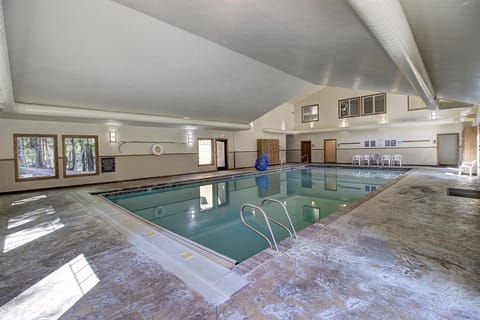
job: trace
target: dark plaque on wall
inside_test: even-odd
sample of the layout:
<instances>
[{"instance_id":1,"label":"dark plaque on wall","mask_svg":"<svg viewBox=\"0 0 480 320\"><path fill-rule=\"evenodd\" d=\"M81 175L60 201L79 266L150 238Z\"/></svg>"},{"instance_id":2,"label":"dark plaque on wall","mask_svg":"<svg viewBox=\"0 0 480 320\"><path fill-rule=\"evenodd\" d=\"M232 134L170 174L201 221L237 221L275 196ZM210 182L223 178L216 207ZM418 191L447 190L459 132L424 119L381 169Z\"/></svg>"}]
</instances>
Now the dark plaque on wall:
<instances>
[{"instance_id":1,"label":"dark plaque on wall","mask_svg":"<svg viewBox=\"0 0 480 320\"><path fill-rule=\"evenodd\" d=\"M110 157L106 158L101 158L101 171L102 173L109 172L115 172L115 158L113 157Z\"/></svg>"}]
</instances>

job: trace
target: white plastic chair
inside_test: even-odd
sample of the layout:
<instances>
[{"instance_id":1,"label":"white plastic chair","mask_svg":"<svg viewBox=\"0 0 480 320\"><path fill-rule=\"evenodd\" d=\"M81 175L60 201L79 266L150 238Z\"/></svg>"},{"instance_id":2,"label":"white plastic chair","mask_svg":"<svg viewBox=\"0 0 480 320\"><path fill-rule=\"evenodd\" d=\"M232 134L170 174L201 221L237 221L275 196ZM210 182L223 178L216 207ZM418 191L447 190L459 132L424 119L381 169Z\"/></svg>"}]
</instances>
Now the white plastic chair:
<instances>
[{"instance_id":1,"label":"white plastic chair","mask_svg":"<svg viewBox=\"0 0 480 320\"><path fill-rule=\"evenodd\" d=\"M361 163L361 155L354 155L352 158L352 165L355 165L357 163L359 166Z\"/></svg>"},{"instance_id":2,"label":"white plastic chair","mask_svg":"<svg viewBox=\"0 0 480 320\"><path fill-rule=\"evenodd\" d=\"M392 156L390 155L382 155L380 159L380 163L381 163L383 167L387 161L389 167L390 165L391 167L391 162Z\"/></svg>"},{"instance_id":3,"label":"white plastic chair","mask_svg":"<svg viewBox=\"0 0 480 320\"><path fill-rule=\"evenodd\" d=\"M474 161L463 161L459 167L458 170L458 175L461 175L463 172L464 171L468 169L469 173L469 176L472 176L472 171L476 163L476 160L472 160Z\"/></svg>"},{"instance_id":4,"label":"white plastic chair","mask_svg":"<svg viewBox=\"0 0 480 320\"><path fill-rule=\"evenodd\" d=\"M373 166L374 162L377 166L380 164L380 155L377 153L373 154L371 154L370 157L370 159Z\"/></svg>"},{"instance_id":5,"label":"white plastic chair","mask_svg":"<svg viewBox=\"0 0 480 320\"><path fill-rule=\"evenodd\" d=\"M400 155L393 155L392 158L392 165L394 166L398 163L399 166L402 166L402 156Z\"/></svg>"},{"instance_id":6,"label":"white plastic chair","mask_svg":"<svg viewBox=\"0 0 480 320\"><path fill-rule=\"evenodd\" d=\"M364 165L366 161L367 165L370 165L370 155L362 155L361 158L361 165Z\"/></svg>"}]
</instances>

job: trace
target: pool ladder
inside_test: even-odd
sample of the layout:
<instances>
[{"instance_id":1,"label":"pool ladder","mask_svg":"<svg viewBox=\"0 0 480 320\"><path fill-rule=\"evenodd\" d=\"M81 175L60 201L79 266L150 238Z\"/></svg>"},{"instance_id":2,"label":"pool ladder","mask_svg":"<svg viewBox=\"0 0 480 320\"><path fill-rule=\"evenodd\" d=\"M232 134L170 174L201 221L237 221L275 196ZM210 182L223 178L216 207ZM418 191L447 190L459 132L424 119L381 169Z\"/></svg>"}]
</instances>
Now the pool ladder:
<instances>
[{"instance_id":1,"label":"pool ladder","mask_svg":"<svg viewBox=\"0 0 480 320\"><path fill-rule=\"evenodd\" d=\"M264 239L269 245L270 249L274 250L278 252L278 248L276 239L271 227L270 221L274 223L284 229L289 233L290 238L298 239L296 232L286 207L281 201L271 198L265 198L261 203L261 205L259 206L248 203L242 204L240 211L240 216L242 221L245 225ZM267 236L251 225L247 223L244 217L244 209L247 208L253 209L252 214L256 211L261 213L266 223L270 235L271 241ZM289 223L289 228L277 220L271 217L269 217L263 208L265 203L270 202L279 204L282 208L285 215Z\"/></svg>"}]
</instances>

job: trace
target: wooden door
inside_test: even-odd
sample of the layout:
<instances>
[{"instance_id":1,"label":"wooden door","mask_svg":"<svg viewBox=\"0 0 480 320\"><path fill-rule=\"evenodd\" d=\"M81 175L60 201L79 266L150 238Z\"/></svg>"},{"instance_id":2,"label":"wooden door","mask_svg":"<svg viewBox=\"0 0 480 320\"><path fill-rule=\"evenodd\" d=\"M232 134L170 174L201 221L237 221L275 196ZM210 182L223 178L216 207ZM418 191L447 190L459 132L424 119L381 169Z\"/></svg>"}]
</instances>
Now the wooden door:
<instances>
[{"instance_id":1,"label":"wooden door","mask_svg":"<svg viewBox=\"0 0 480 320\"><path fill-rule=\"evenodd\" d=\"M337 162L336 145L336 139L325 139L324 142L324 162L327 163L335 163Z\"/></svg>"},{"instance_id":2,"label":"wooden door","mask_svg":"<svg viewBox=\"0 0 480 320\"><path fill-rule=\"evenodd\" d=\"M311 141L301 141L301 155L300 162L312 163L311 150Z\"/></svg>"},{"instance_id":3,"label":"wooden door","mask_svg":"<svg viewBox=\"0 0 480 320\"><path fill-rule=\"evenodd\" d=\"M464 149L463 158L464 161L470 161L477 160L477 149L478 151L477 143L478 127L465 127L463 133L463 140L464 138L463 145Z\"/></svg>"},{"instance_id":4,"label":"wooden door","mask_svg":"<svg viewBox=\"0 0 480 320\"><path fill-rule=\"evenodd\" d=\"M269 163L273 165L278 164L280 164L280 155L279 140L277 139L257 139L257 156L260 156L265 151L269 159Z\"/></svg>"},{"instance_id":5,"label":"wooden door","mask_svg":"<svg viewBox=\"0 0 480 320\"><path fill-rule=\"evenodd\" d=\"M458 133L450 133L446 134L437 134L437 164L441 166L445 166L447 165L454 166L458 165L459 136Z\"/></svg>"}]
</instances>

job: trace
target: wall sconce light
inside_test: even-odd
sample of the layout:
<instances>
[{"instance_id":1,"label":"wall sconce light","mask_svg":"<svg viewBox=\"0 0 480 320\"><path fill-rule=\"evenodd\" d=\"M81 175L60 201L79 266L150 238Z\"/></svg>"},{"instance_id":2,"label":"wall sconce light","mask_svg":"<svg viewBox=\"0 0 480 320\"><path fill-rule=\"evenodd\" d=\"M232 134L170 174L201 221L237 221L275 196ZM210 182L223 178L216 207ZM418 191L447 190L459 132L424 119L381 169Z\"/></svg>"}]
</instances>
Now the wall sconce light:
<instances>
[{"instance_id":1,"label":"wall sconce light","mask_svg":"<svg viewBox=\"0 0 480 320\"><path fill-rule=\"evenodd\" d=\"M109 133L109 142L112 143L116 143L117 141L117 132L114 130L110 130Z\"/></svg>"},{"instance_id":2,"label":"wall sconce light","mask_svg":"<svg viewBox=\"0 0 480 320\"><path fill-rule=\"evenodd\" d=\"M437 111L433 111L432 113L431 111L431 120L437 120L438 118L438 113Z\"/></svg>"},{"instance_id":3,"label":"wall sconce light","mask_svg":"<svg viewBox=\"0 0 480 320\"><path fill-rule=\"evenodd\" d=\"M193 134L190 132L188 132L187 135L187 144L189 145L193 145Z\"/></svg>"}]
</instances>

